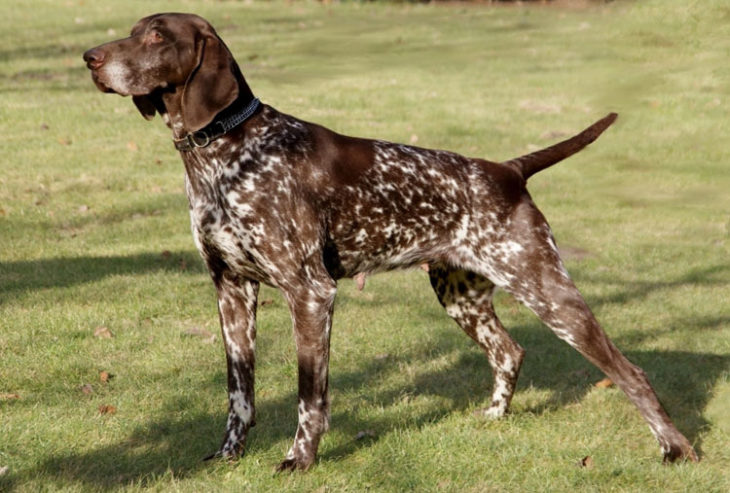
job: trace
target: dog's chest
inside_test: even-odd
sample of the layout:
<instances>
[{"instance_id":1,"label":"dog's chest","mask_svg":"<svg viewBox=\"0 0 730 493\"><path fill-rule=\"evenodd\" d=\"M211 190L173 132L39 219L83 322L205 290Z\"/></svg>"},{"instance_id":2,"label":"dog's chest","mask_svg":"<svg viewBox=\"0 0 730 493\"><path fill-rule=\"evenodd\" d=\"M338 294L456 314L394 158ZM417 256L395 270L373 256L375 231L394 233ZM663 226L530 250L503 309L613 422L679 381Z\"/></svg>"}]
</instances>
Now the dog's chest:
<instances>
[{"instance_id":1,"label":"dog's chest","mask_svg":"<svg viewBox=\"0 0 730 493\"><path fill-rule=\"evenodd\" d=\"M190 207L191 228L197 248L209 266L220 265L239 274L265 282L270 282L271 271L276 268L275 261L272 257L271 247L266 240L272 236L272 225L284 220L283 215L277 213L277 209L267 206L270 202L281 202L276 190L264 190L261 182L267 179L275 167L273 163L258 163L255 171L247 171L246 167L252 167L244 154L234 159L225 156L211 159L205 166L191 170L191 166L186 166L186 190Z\"/></svg>"},{"instance_id":2,"label":"dog's chest","mask_svg":"<svg viewBox=\"0 0 730 493\"><path fill-rule=\"evenodd\" d=\"M308 140L297 136L303 129L298 123L272 121L257 128L257 132L244 139L221 139L199 154L182 155L186 169L186 190L189 201L192 230L196 245L209 267L217 265L238 275L274 285L291 276L304 259L319 247L318 242L319 235L317 213L308 198L311 194L302 192L302 177L310 175L303 164L308 151Z\"/></svg>"}]
</instances>

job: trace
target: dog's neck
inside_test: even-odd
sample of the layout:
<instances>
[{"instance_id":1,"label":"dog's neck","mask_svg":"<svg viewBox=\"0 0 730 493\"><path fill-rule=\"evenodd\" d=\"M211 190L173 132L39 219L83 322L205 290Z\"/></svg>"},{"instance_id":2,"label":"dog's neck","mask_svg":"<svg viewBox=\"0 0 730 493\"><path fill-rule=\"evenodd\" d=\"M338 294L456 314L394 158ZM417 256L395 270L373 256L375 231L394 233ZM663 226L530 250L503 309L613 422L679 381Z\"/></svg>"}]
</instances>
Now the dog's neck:
<instances>
[{"instance_id":1,"label":"dog's neck","mask_svg":"<svg viewBox=\"0 0 730 493\"><path fill-rule=\"evenodd\" d=\"M191 149L196 152L187 152L179 149L186 173L186 190L189 200L194 201L196 197L213 195L209 187L211 173L215 172L216 163L221 163L225 161L225 155L220 155L220 160L213 160L203 157L211 153L220 154L219 144ZM174 143L176 143L184 139L193 129L187 129L184 121L182 104L183 86L157 91L152 100L166 125L171 129ZM245 83L240 88L239 96L233 105L247 105L256 99ZM218 143L226 138L225 136L214 142ZM217 115L211 115L211 120L215 120ZM244 126L245 122L240 126Z\"/></svg>"},{"instance_id":2,"label":"dog's neck","mask_svg":"<svg viewBox=\"0 0 730 493\"><path fill-rule=\"evenodd\" d=\"M153 100L166 125L172 130L173 138L179 138L183 135L188 132L185 128L182 110L182 102L183 86L175 86L175 87L159 92Z\"/></svg>"},{"instance_id":3,"label":"dog's neck","mask_svg":"<svg viewBox=\"0 0 730 493\"><path fill-rule=\"evenodd\" d=\"M183 115L183 107L182 103L184 90L184 85L178 85L158 90L150 96L151 100L162 117L165 123L172 131L174 139L179 139L191 132L198 130L193 128L186 128ZM233 104L243 107L248 106L255 98L252 91L241 75L238 79L238 84L239 96ZM213 113L210 117L211 121L218 115Z\"/></svg>"}]
</instances>

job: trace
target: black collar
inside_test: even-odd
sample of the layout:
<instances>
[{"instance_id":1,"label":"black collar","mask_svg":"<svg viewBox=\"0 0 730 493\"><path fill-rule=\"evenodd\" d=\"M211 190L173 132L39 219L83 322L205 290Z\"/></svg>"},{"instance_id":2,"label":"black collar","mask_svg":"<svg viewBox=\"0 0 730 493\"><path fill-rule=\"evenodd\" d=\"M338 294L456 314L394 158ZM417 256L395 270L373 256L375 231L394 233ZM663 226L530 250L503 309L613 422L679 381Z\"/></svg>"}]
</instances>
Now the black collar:
<instances>
[{"instance_id":1,"label":"black collar","mask_svg":"<svg viewBox=\"0 0 730 493\"><path fill-rule=\"evenodd\" d=\"M173 139L174 144L176 149L182 152L188 152L197 147L206 147L214 140L221 137L251 117L261 104L258 98L254 98L247 106L234 109L237 103L235 103L222 112L210 123L199 130L187 134L181 139Z\"/></svg>"}]
</instances>

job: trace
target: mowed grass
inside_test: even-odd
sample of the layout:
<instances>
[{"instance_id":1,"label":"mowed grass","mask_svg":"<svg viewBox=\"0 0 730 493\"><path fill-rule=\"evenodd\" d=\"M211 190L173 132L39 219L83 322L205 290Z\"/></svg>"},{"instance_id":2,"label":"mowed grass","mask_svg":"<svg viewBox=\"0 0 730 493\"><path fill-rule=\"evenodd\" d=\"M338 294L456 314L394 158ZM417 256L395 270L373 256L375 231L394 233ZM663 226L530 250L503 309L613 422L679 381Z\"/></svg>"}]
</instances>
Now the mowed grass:
<instances>
[{"instance_id":1,"label":"mowed grass","mask_svg":"<svg viewBox=\"0 0 730 493\"><path fill-rule=\"evenodd\" d=\"M730 8L724 0L660 0L545 6L275 3L139 0L112 2L29 0L4 9L0 64L0 491L411 491L729 491L730 462L730 184L728 135L730 128ZM488 405L492 378L484 356L441 310L422 271L388 273L369 278L362 293L348 280L340 281L332 342L331 371L332 421L314 468L306 473L274 475L272 470L288 449L296 426L296 361L289 316L283 299L271 288L262 288L257 351L257 418L244 459L234 463L200 461L219 446L226 419L225 365L213 289L190 238L181 164L162 121L144 122L129 99L98 93L80 59L84 49L125 35L138 18L157 11L190 11L210 19L233 51L257 96L279 109L349 134L382 138L504 160L566 137L613 110L621 119L589 150L531 179L530 192L551 223L573 277L613 340L648 374L675 423L700 450L702 463L662 467L658 447L640 416L619 390L593 387L603 376L508 296L497 296L498 313L527 353L510 417L493 423L471 416L474 410ZM593 466L577 466L588 455Z\"/></svg>"}]
</instances>

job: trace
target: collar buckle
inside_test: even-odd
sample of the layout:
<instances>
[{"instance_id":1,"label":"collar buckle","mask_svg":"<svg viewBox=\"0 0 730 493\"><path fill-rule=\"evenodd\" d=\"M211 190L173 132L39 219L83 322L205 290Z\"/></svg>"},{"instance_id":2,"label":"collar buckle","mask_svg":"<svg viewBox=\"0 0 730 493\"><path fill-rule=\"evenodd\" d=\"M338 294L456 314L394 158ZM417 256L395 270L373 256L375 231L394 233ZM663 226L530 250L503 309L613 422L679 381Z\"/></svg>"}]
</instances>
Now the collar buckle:
<instances>
[{"instance_id":1,"label":"collar buckle","mask_svg":"<svg viewBox=\"0 0 730 493\"><path fill-rule=\"evenodd\" d=\"M177 150L183 152L188 152L198 148L202 148L206 147L214 140L222 136L252 116L261 103L258 99L254 98L247 107L235 114L225 119L214 121L202 129L186 134L182 139L173 139L174 145ZM221 129L218 132L213 130L217 128Z\"/></svg>"},{"instance_id":2,"label":"collar buckle","mask_svg":"<svg viewBox=\"0 0 730 493\"><path fill-rule=\"evenodd\" d=\"M203 130L199 130L188 134L187 137L192 147L205 147L210 144L212 138L208 133Z\"/></svg>"},{"instance_id":3,"label":"collar buckle","mask_svg":"<svg viewBox=\"0 0 730 493\"><path fill-rule=\"evenodd\" d=\"M173 139L174 145L177 150L184 152L189 152L196 148L205 147L211 142L211 138L204 130L200 130L186 134L182 139Z\"/></svg>"}]
</instances>

